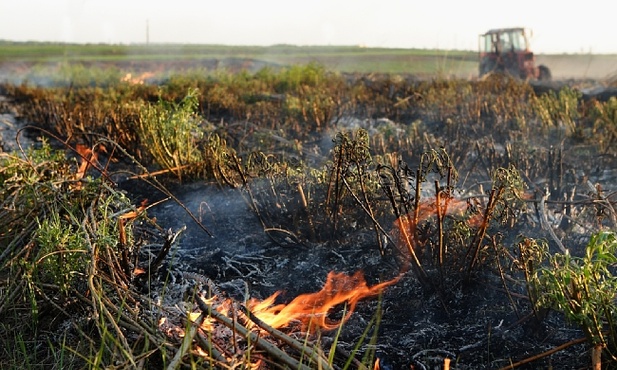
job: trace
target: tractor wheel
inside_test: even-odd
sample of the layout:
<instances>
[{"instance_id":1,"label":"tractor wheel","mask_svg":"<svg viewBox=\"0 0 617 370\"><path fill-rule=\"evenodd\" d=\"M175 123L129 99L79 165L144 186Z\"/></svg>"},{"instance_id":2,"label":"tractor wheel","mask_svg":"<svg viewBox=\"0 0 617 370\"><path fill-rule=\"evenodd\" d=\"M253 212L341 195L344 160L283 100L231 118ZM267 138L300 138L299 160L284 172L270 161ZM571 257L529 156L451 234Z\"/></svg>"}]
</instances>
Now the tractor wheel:
<instances>
[{"instance_id":1,"label":"tractor wheel","mask_svg":"<svg viewBox=\"0 0 617 370\"><path fill-rule=\"evenodd\" d=\"M482 77L488 74L493 73L496 69L497 67L496 62L490 59L485 59L481 61L479 68L479 76Z\"/></svg>"},{"instance_id":2,"label":"tractor wheel","mask_svg":"<svg viewBox=\"0 0 617 370\"><path fill-rule=\"evenodd\" d=\"M552 78L551 72L549 68L548 67L544 65L541 65L537 68L539 68L539 72L538 79L541 81L550 81Z\"/></svg>"}]
</instances>

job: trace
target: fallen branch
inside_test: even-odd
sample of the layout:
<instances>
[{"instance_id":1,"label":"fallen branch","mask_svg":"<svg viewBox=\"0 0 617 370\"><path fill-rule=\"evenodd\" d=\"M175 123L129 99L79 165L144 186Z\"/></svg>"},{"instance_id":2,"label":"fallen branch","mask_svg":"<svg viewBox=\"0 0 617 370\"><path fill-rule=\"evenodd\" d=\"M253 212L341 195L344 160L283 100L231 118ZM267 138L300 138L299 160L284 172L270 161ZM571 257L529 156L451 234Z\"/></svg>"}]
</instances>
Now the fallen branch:
<instances>
[{"instance_id":1,"label":"fallen branch","mask_svg":"<svg viewBox=\"0 0 617 370\"><path fill-rule=\"evenodd\" d=\"M154 260L149 266L145 276L149 276L158 269L176 240L179 235L186 230L186 226L184 226L174 233L171 229L168 230L164 245L163 246Z\"/></svg>"},{"instance_id":2,"label":"fallen branch","mask_svg":"<svg viewBox=\"0 0 617 370\"><path fill-rule=\"evenodd\" d=\"M244 306L240 306L245 315L253 322L262 329L275 338L281 340L291 347L307 355L316 362L318 363L319 368L325 370L332 369L331 365L326 360L321 353L315 351L310 347L306 346L306 344L296 340L265 323L257 317Z\"/></svg>"},{"instance_id":3,"label":"fallen branch","mask_svg":"<svg viewBox=\"0 0 617 370\"><path fill-rule=\"evenodd\" d=\"M561 345L552 349L536 355L532 356L520 361L501 368L498 370L505 370L512 369L548 356L563 350L568 347L585 342L589 339L585 338L580 338L568 342Z\"/></svg>"},{"instance_id":4,"label":"fallen branch","mask_svg":"<svg viewBox=\"0 0 617 370\"><path fill-rule=\"evenodd\" d=\"M222 365L226 368L230 368L230 364L220 351L216 348L213 345L211 338L205 338L200 330L196 336L199 343L202 346L212 359L218 362L218 365Z\"/></svg>"},{"instance_id":5,"label":"fallen branch","mask_svg":"<svg viewBox=\"0 0 617 370\"><path fill-rule=\"evenodd\" d=\"M201 310L211 316L219 322L233 331L246 338L252 344L268 353L274 359L278 362L283 363L293 369L308 370L312 369L293 358L273 344L260 337L255 333L233 321L229 318L214 309L199 296L197 296L197 303Z\"/></svg>"},{"instance_id":6,"label":"fallen branch","mask_svg":"<svg viewBox=\"0 0 617 370\"><path fill-rule=\"evenodd\" d=\"M128 178L130 180L140 179L144 179L159 175L164 174L178 170L180 170L192 166L190 165L180 165L182 166L178 166L170 168L152 172L148 172L141 174L136 174ZM199 163L202 164L204 163Z\"/></svg>"},{"instance_id":7,"label":"fallen branch","mask_svg":"<svg viewBox=\"0 0 617 370\"><path fill-rule=\"evenodd\" d=\"M192 345L193 340L198 332L198 328L202 323L205 317L204 313L201 313L193 323L189 319L188 323L189 327L186 332L180 347L176 353L174 357L168 365L167 370L174 370L178 368L182 359Z\"/></svg>"}]
</instances>

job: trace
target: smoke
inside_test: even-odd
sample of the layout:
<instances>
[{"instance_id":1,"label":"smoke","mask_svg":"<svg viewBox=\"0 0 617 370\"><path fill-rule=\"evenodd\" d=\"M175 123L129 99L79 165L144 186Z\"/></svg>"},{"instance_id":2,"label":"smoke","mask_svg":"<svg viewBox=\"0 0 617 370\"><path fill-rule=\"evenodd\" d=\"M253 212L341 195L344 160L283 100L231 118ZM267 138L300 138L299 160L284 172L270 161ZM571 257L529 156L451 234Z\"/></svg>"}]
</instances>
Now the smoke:
<instances>
[{"instance_id":1,"label":"smoke","mask_svg":"<svg viewBox=\"0 0 617 370\"><path fill-rule=\"evenodd\" d=\"M537 64L545 64L551 71L553 78L558 80L569 79L586 79L603 80L609 78L617 73L617 55L589 54L543 54L536 57Z\"/></svg>"}]
</instances>

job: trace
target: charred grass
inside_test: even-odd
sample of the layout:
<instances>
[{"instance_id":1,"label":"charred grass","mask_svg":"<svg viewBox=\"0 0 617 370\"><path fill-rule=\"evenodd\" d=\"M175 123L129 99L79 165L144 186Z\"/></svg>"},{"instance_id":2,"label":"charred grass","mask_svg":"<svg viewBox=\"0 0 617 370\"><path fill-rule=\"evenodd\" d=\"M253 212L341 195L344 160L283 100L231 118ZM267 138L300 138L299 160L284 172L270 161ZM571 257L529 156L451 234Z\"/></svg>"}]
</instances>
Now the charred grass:
<instances>
[{"instance_id":1,"label":"charred grass","mask_svg":"<svg viewBox=\"0 0 617 370\"><path fill-rule=\"evenodd\" d=\"M168 306L164 298L174 275L174 247L181 230L168 230L148 216L146 204L139 205L117 185L135 181L154 188L182 206L172 190L182 184L207 181L220 189L239 188L273 244L333 249L360 234L365 238L363 253L388 262L384 276L405 278L420 288L420 297L398 298L424 301L451 321L485 287L503 291L508 329L543 333L566 321L547 321L547 311L563 314L582 331L561 337L564 355L554 361L613 364L615 357L613 297L597 294L613 283L611 254L616 226L614 177L605 177L615 165L616 97L606 101L584 100L574 88L539 94L527 83L497 75L478 81L450 79L418 80L409 76L335 74L316 63L273 71L173 75L158 85L124 82L108 76L101 81L85 78L45 88L24 84L2 86L4 108L29 125L21 134L46 137L44 143L17 153L2 153L0 229L0 306L3 367L221 367L248 366L328 368L373 367L378 343L381 310L356 339L356 347L337 349L337 335L326 344L313 335L299 341L290 328L284 334L261 325L259 340L248 321L259 322L246 311L230 323L211 310L217 290L216 276L191 277L185 296L176 297L182 308ZM454 368L490 368L524 366L528 360L551 367L546 346L535 337L523 344L490 347L490 329L474 334L474 343L439 348L408 344L408 352L382 350L396 367L424 367L450 359ZM231 335L226 338L190 324L211 317ZM596 356L579 357L580 350L569 353L568 344L586 343ZM211 233L187 207L183 208L206 233ZM572 268L568 278L554 273L559 269Z\"/></svg>"}]
</instances>

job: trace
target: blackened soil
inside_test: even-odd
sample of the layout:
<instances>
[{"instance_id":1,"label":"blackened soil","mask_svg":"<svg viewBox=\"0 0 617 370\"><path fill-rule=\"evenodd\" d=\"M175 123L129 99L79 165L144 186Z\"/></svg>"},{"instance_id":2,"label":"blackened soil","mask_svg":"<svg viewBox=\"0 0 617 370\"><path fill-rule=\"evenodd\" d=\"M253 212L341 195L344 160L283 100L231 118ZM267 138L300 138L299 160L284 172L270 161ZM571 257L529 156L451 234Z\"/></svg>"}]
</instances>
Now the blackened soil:
<instances>
[{"instance_id":1,"label":"blackened soil","mask_svg":"<svg viewBox=\"0 0 617 370\"><path fill-rule=\"evenodd\" d=\"M350 354L377 313L381 312L376 349L383 369L423 369L442 368L444 359L451 358L452 369L497 369L584 336L579 329L570 325L557 313L551 311L540 323L535 317L527 299L522 277L505 266L505 283L496 271L482 271L467 279L454 270L444 272L452 275L441 280L439 271L430 269L426 272L433 281L421 282L412 271L405 272L400 281L386 289L381 297L373 297L360 302L353 316L343 327L339 340L339 347ZM198 273L211 279L228 294L242 301L249 296L263 299L277 291L283 291L278 300L288 302L299 294L320 291L329 271L352 273L362 269L370 286L396 277L401 271L400 259L391 253L381 256L372 230L355 230L342 237L324 243L310 243L299 240L281 230L272 230L260 222L245 191L225 188L201 182L168 188L177 196L177 201L169 200L149 210L149 216L155 217L160 225L176 230L187 227L171 254L173 268ZM527 369L560 368L585 368L589 363L588 347L577 345L522 367ZM137 197L147 197L152 201L163 199L164 195L130 180L122 185ZM332 342L335 332L326 332L322 339L325 344ZM208 231L200 227L179 203L183 204ZM505 237L513 237L522 230L504 230ZM333 320L342 314L343 306L331 313ZM524 230L541 235L542 231L536 228ZM367 350L366 343L360 350ZM394 246L387 246L389 252Z\"/></svg>"}]
</instances>

